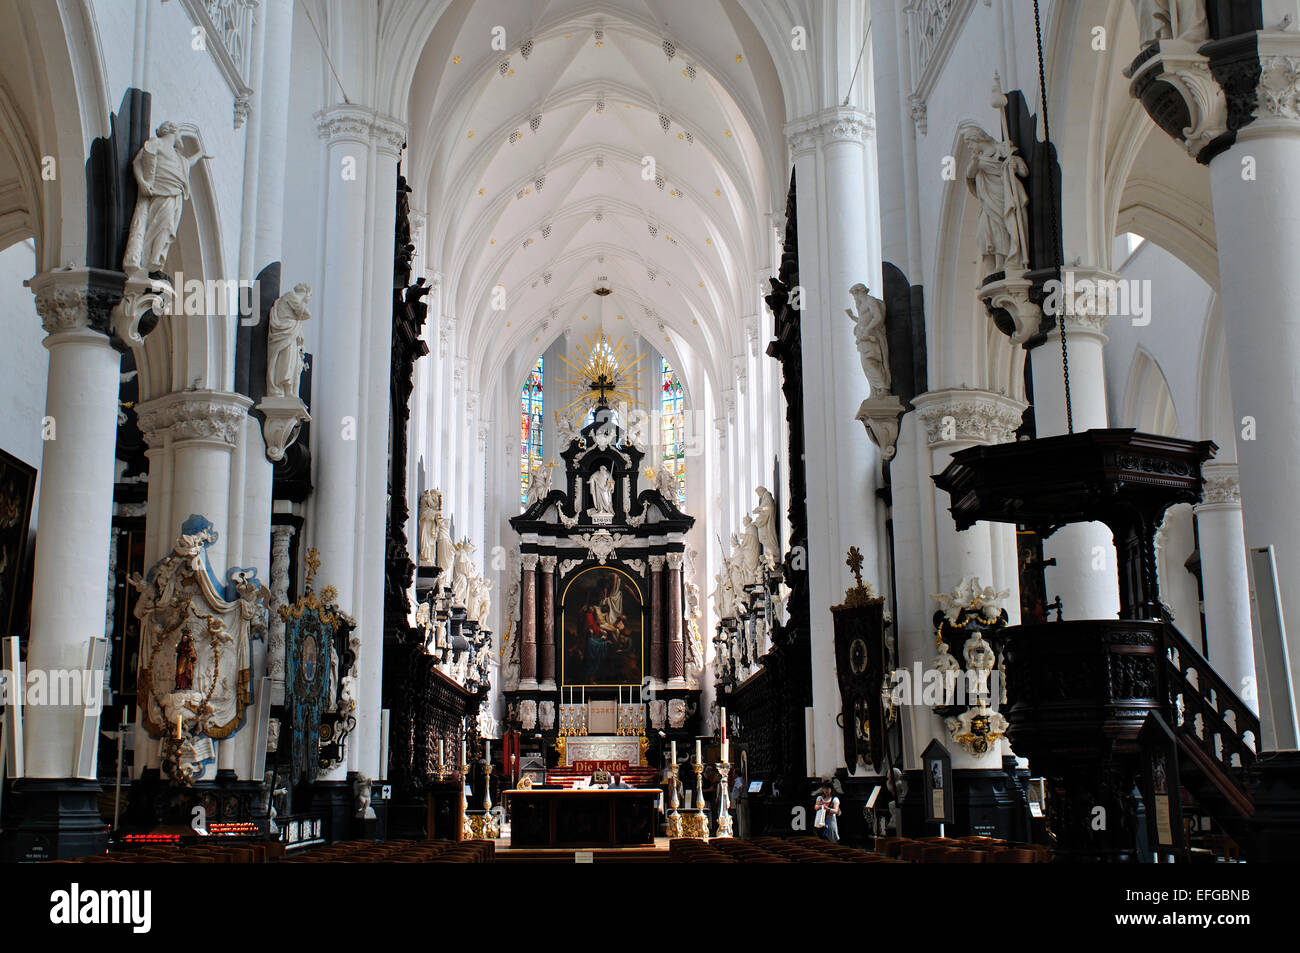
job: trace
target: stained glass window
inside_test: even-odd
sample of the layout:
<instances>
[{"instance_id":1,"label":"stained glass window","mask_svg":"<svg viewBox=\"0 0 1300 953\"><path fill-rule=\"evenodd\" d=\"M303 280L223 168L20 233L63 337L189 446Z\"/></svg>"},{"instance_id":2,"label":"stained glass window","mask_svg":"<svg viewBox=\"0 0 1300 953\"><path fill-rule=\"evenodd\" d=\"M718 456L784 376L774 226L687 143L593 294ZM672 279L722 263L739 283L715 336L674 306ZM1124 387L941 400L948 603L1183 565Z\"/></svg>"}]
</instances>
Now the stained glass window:
<instances>
[{"instance_id":1,"label":"stained glass window","mask_svg":"<svg viewBox=\"0 0 1300 953\"><path fill-rule=\"evenodd\" d=\"M534 468L543 464L543 399L544 359L539 357L523 386L521 394L521 503L526 503L529 480Z\"/></svg>"},{"instance_id":2,"label":"stained glass window","mask_svg":"<svg viewBox=\"0 0 1300 953\"><path fill-rule=\"evenodd\" d=\"M686 439L684 421L684 401L682 385L673 368L666 360L661 360L661 441L663 458L677 478L679 504L685 504L685 477Z\"/></svg>"}]
</instances>

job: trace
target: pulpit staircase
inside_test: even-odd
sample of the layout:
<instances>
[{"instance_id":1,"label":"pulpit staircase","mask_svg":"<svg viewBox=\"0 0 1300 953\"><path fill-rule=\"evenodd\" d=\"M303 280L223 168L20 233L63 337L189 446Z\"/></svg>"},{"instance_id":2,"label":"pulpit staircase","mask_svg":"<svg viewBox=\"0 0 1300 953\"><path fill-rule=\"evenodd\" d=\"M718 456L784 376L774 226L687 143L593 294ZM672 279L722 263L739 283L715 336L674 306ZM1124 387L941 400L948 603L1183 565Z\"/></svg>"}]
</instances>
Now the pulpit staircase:
<instances>
[{"instance_id":1,"label":"pulpit staircase","mask_svg":"<svg viewBox=\"0 0 1300 953\"><path fill-rule=\"evenodd\" d=\"M1164 718L1175 736L1179 751L1179 772L1182 783L1205 814L1226 834L1239 844L1248 841L1248 824L1255 811L1248 773L1255 760L1260 737L1260 719L1231 689L1183 635L1169 622L1164 626Z\"/></svg>"}]
</instances>

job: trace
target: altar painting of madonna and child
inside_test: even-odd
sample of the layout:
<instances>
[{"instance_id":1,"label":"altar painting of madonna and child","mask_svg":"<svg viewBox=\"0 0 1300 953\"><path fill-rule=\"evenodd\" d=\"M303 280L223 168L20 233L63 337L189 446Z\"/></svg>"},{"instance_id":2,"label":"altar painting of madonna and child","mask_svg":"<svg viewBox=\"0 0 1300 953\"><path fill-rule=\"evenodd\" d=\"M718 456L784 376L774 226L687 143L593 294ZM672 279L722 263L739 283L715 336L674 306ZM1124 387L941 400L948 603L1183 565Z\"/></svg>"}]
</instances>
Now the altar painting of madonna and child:
<instances>
[{"instance_id":1,"label":"altar painting of madonna and child","mask_svg":"<svg viewBox=\"0 0 1300 953\"><path fill-rule=\"evenodd\" d=\"M562 684L576 686L606 686L641 684L644 667L644 607L641 592L635 581L621 570L602 566L583 570L567 584L563 592L561 615L562 651Z\"/></svg>"}]
</instances>

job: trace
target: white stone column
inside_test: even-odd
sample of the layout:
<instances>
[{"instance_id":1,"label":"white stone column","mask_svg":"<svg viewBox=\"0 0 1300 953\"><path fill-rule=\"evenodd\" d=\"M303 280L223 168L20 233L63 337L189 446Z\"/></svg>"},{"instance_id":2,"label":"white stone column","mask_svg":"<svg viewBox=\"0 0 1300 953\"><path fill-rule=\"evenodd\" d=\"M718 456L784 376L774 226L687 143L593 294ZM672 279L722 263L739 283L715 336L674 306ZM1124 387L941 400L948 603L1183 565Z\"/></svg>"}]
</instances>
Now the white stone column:
<instances>
[{"instance_id":1,"label":"white stone column","mask_svg":"<svg viewBox=\"0 0 1300 953\"><path fill-rule=\"evenodd\" d=\"M956 453L969 447L1011 442L1027 404L999 394L974 389L946 389L919 395L913 399L930 458L930 474L940 474ZM931 483L935 526L935 559L940 590L947 592L970 576L978 576L982 586L1011 590L1005 604L1013 607L1019 600L1018 578L1000 578L995 556L1004 527L982 521L963 531L957 530L949 509L951 502L949 494ZM911 721L912 751L905 752L906 761L912 765L931 738L940 738L951 752L954 768L998 768L1004 744L996 747L984 756L975 756L951 740L941 718L927 706L918 705L904 710ZM911 673L919 660L922 671L933 668L936 656L932 615L939 607L934 598L926 598L926 623L918 640L900 638L900 664ZM913 693L923 687L912 684Z\"/></svg>"},{"instance_id":2,"label":"white stone column","mask_svg":"<svg viewBox=\"0 0 1300 953\"><path fill-rule=\"evenodd\" d=\"M1205 482L1203 502L1194 508L1201 565L1204 611L1210 663L1223 680L1254 710L1259 710L1251 626L1250 592L1243 531L1241 492L1235 463L1212 463L1203 465Z\"/></svg>"},{"instance_id":3,"label":"white stone column","mask_svg":"<svg viewBox=\"0 0 1300 953\"><path fill-rule=\"evenodd\" d=\"M45 331L49 360L45 430L54 437L45 441L42 452L31 628L26 661L27 671L84 670L91 637L104 636L115 461L116 421L121 355L108 344L106 303L93 286L93 273L83 268L44 272L29 281ZM82 708L42 705L27 708L24 713L25 767L29 778L72 778Z\"/></svg>"},{"instance_id":4,"label":"white stone column","mask_svg":"<svg viewBox=\"0 0 1300 953\"><path fill-rule=\"evenodd\" d=\"M1057 563L1044 569L1048 602L1060 594L1064 617L1070 619L1102 619L1119 617L1119 596L1116 557L1112 533L1100 521L1065 525L1044 542L1044 559L1054 558ZM1071 390L1071 407L1075 432L1108 427L1104 365L1105 325L1109 314L1068 308L1073 295L1067 293L1065 319ZM1064 384L1064 374L1059 329L1051 331L1046 342L1031 350L1036 431L1039 437L1068 433ZM1116 280L1117 276L1095 269L1067 268L1062 280L1066 293L1080 281Z\"/></svg>"},{"instance_id":5,"label":"white stone column","mask_svg":"<svg viewBox=\"0 0 1300 953\"><path fill-rule=\"evenodd\" d=\"M325 280L319 305L320 339L313 433L316 481L310 533L321 558L320 583L337 587L340 605L356 618L362 643L359 653L357 727L349 746L347 764L327 773L325 780L341 780L349 768L375 779L383 774L379 765L390 350L393 264L390 237L394 227L397 157L405 133L402 124L365 107L344 105L317 113L318 129L327 149Z\"/></svg>"},{"instance_id":6,"label":"white stone column","mask_svg":"<svg viewBox=\"0 0 1300 953\"><path fill-rule=\"evenodd\" d=\"M786 129L796 172L803 311L801 324L805 405L805 466L807 481L808 545L816 764L808 767L810 775L827 775L842 765L842 737L836 719L842 709L834 664L832 606L841 602L852 579L844 561L849 546L857 546L864 555L863 577L881 586L875 491L880 481L880 458L853 415L869 388L859 363L851 322L844 310L852 305L849 288L858 281L878 290L882 276L878 244L868 232L876 223L869 215L868 179L875 188L869 141L874 134L874 119L855 108L833 108L789 124Z\"/></svg>"},{"instance_id":7,"label":"white stone column","mask_svg":"<svg viewBox=\"0 0 1300 953\"><path fill-rule=\"evenodd\" d=\"M184 521L194 514L210 520L219 537L206 551L214 572L224 573L228 566L232 454L240 438L251 401L243 395L216 391L186 391L168 394L139 405L139 426L150 448L151 476L168 469L166 498L157 509L150 507L149 522L162 521L154 537L175 540ZM164 450L166 465L156 465L155 448Z\"/></svg>"}]
</instances>

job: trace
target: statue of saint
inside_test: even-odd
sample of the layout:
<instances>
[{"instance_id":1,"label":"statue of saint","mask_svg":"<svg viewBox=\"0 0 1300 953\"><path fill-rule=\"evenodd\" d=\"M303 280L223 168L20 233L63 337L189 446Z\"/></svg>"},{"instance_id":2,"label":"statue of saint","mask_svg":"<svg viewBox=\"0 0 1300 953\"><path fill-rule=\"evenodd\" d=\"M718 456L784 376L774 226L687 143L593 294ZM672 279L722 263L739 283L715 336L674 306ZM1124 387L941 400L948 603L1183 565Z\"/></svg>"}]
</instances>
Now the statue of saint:
<instances>
[{"instance_id":1,"label":"statue of saint","mask_svg":"<svg viewBox=\"0 0 1300 953\"><path fill-rule=\"evenodd\" d=\"M421 494L419 508L418 552L419 564L423 566L435 565L437 545L437 523L441 508L441 495L437 489L428 489Z\"/></svg>"},{"instance_id":2,"label":"statue of saint","mask_svg":"<svg viewBox=\"0 0 1300 953\"><path fill-rule=\"evenodd\" d=\"M1203 0L1134 0L1134 4L1141 46L1144 48L1163 39L1180 39L1197 45L1209 40L1209 29Z\"/></svg>"},{"instance_id":3,"label":"statue of saint","mask_svg":"<svg viewBox=\"0 0 1300 953\"><path fill-rule=\"evenodd\" d=\"M589 481L593 506L589 512L593 515L614 516L613 498L615 482L607 467L602 465Z\"/></svg>"},{"instance_id":4,"label":"statue of saint","mask_svg":"<svg viewBox=\"0 0 1300 953\"><path fill-rule=\"evenodd\" d=\"M280 296L271 308L268 320L266 396L296 397L302 368L304 340L300 326L311 317L308 307L311 293L310 285L298 283L293 290Z\"/></svg>"},{"instance_id":5,"label":"statue of saint","mask_svg":"<svg viewBox=\"0 0 1300 953\"><path fill-rule=\"evenodd\" d=\"M886 309L883 300L869 294L869 289L861 283L857 283L850 290L858 313L846 308L846 313L855 324L854 336L862 368L870 386L869 397L886 395L891 390L891 378L886 330Z\"/></svg>"},{"instance_id":6,"label":"statue of saint","mask_svg":"<svg viewBox=\"0 0 1300 953\"><path fill-rule=\"evenodd\" d=\"M124 270L143 268L150 273L162 271L179 226L185 201L190 195L189 180L192 166L201 159L211 157L200 151L188 156L181 153L179 129L174 123L167 121L157 127L155 135L144 143L132 162L138 194L129 230L123 261Z\"/></svg>"},{"instance_id":7,"label":"statue of saint","mask_svg":"<svg viewBox=\"0 0 1300 953\"><path fill-rule=\"evenodd\" d=\"M968 188L981 204L977 236L986 274L1021 271L1028 267L1027 195L1022 180L1029 173L1026 164L1009 141L998 142L981 130L970 128L962 134L970 155L965 176Z\"/></svg>"},{"instance_id":8,"label":"statue of saint","mask_svg":"<svg viewBox=\"0 0 1300 953\"><path fill-rule=\"evenodd\" d=\"M677 477L669 463L665 461L661 463L655 475L655 488L665 500L676 506L679 501L679 486Z\"/></svg>"},{"instance_id":9,"label":"statue of saint","mask_svg":"<svg viewBox=\"0 0 1300 953\"><path fill-rule=\"evenodd\" d=\"M527 505L531 505L539 500L544 499L551 492L553 463L538 464L531 473L527 490Z\"/></svg>"},{"instance_id":10,"label":"statue of saint","mask_svg":"<svg viewBox=\"0 0 1300 953\"><path fill-rule=\"evenodd\" d=\"M580 431L571 418L556 411L555 417L560 448L562 452L575 440L580 439Z\"/></svg>"},{"instance_id":11,"label":"statue of saint","mask_svg":"<svg viewBox=\"0 0 1300 953\"><path fill-rule=\"evenodd\" d=\"M174 690L183 691L193 689L197 656L191 637L187 630L177 642Z\"/></svg>"},{"instance_id":12,"label":"statue of saint","mask_svg":"<svg viewBox=\"0 0 1300 953\"><path fill-rule=\"evenodd\" d=\"M761 486L755 489L760 502L754 510L754 523L757 529L761 546L769 568L775 568L780 552L778 537L779 520L774 499L770 491Z\"/></svg>"},{"instance_id":13,"label":"statue of saint","mask_svg":"<svg viewBox=\"0 0 1300 953\"><path fill-rule=\"evenodd\" d=\"M444 587L450 585L455 554L455 548L450 535L450 522L439 510L435 517L435 532L436 536L435 557L434 563L440 571L439 580L439 586Z\"/></svg>"},{"instance_id":14,"label":"statue of saint","mask_svg":"<svg viewBox=\"0 0 1300 953\"><path fill-rule=\"evenodd\" d=\"M740 543L741 564L746 583L751 584L759 583L762 579L761 564L761 546L757 528L751 516L746 514L743 519L743 527Z\"/></svg>"}]
</instances>

